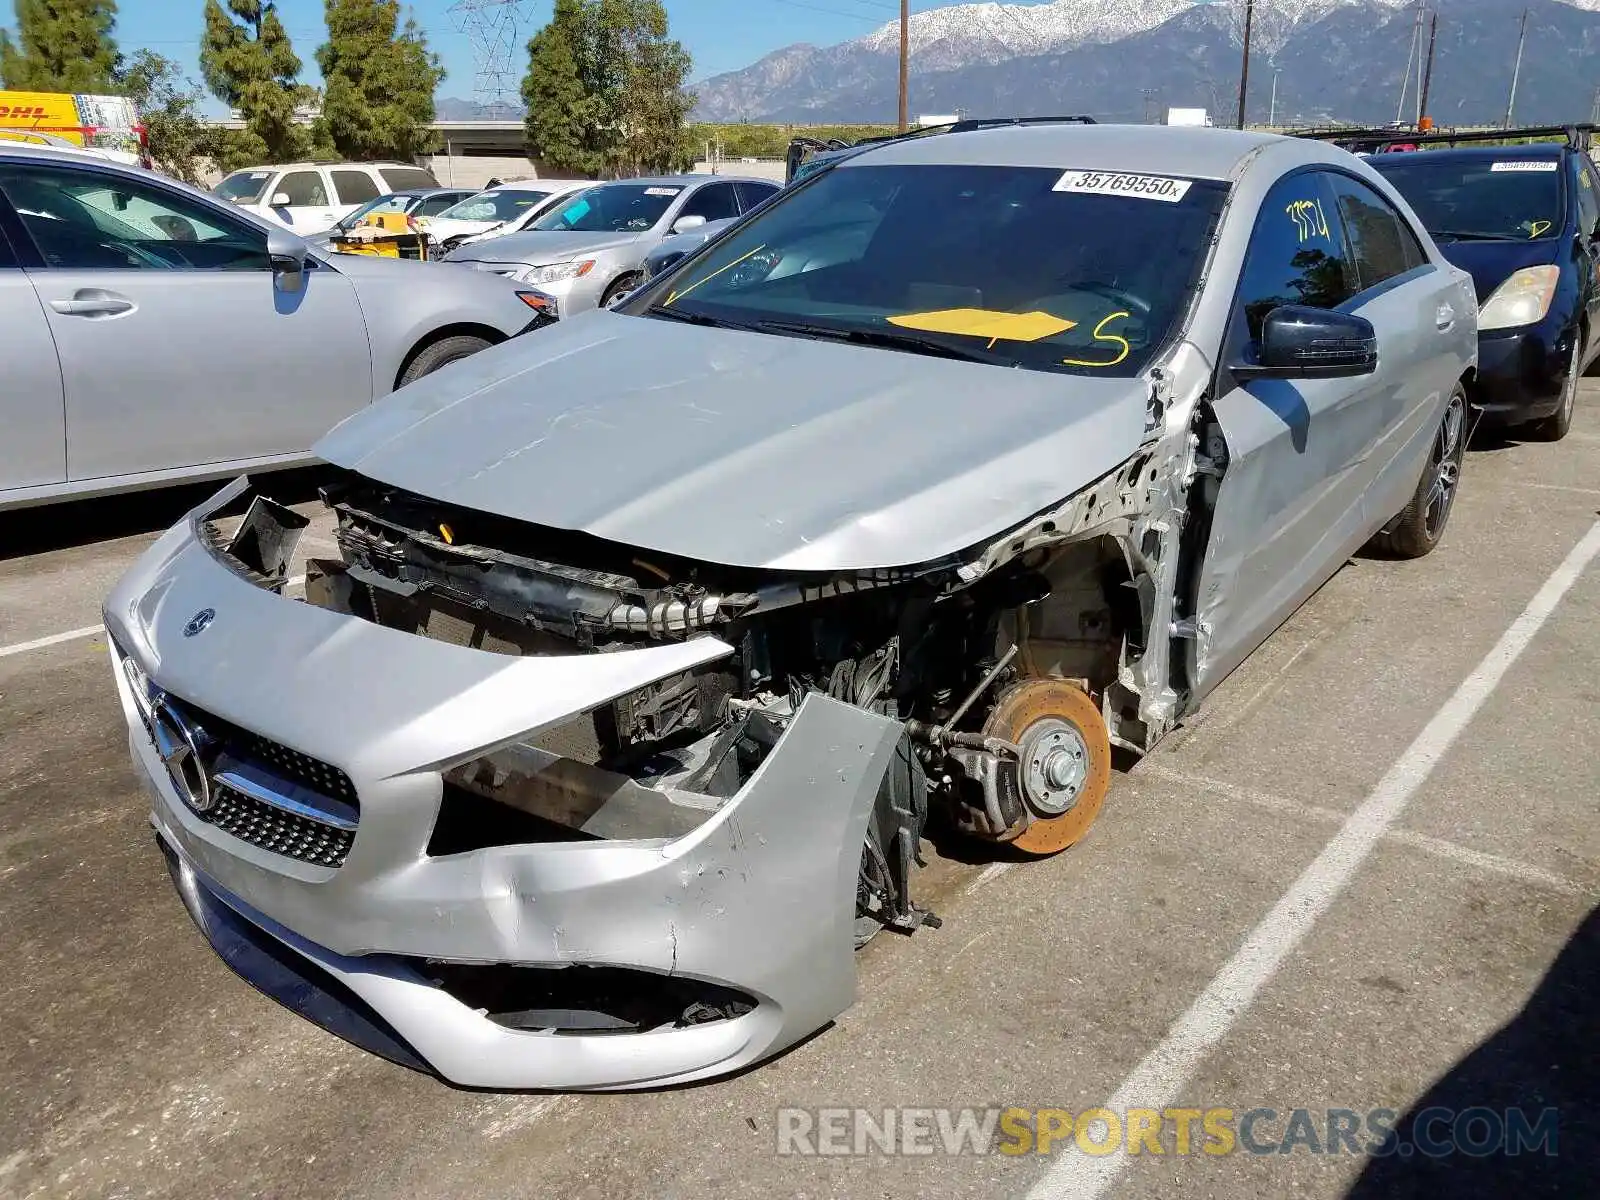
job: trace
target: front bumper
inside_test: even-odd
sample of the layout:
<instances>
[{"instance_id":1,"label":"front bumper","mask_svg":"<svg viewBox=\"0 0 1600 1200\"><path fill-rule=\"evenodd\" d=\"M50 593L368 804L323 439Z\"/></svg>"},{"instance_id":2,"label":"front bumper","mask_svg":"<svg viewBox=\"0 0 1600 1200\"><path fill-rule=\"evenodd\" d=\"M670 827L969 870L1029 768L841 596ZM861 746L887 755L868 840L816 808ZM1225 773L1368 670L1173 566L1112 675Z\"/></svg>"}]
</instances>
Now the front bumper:
<instances>
[{"instance_id":1,"label":"front bumper","mask_svg":"<svg viewBox=\"0 0 1600 1200\"><path fill-rule=\"evenodd\" d=\"M1479 365L1471 396L1474 406L1482 411L1486 419L1497 424L1513 425L1548 417L1558 409L1575 345L1574 339L1559 330L1538 326L1529 329L1483 332L1479 339Z\"/></svg>"},{"instance_id":2,"label":"front bumper","mask_svg":"<svg viewBox=\"0 0 1600 1200\"><path fill-rule=\"evenodd\" d=\"M187 519L150 549L106 601L106 625L116 646L160 688L230 723L344 771L360 798L360 823L342 866L332 867L280 855L224 832L189 807L157 753L120 664L115 676L129 727L130 749L152 795L152 819L191 912L231 966L281 1000L285 972L295 983L291 1008L378 1052L473 1087L596 1090L665 1085L720 1075L757 1063L824 1025L854 1000L852 930L860 852L873 799L902 732L900 724L815 695L806 701L750 782L695 830L677 839L523 843L431 858L426 849L441 802L441 771L653 681L724 655L728 648L712 638L605 655L516 658L444 644L280 597L238 576L201 544ZM619 968L731 989L754 999L751 1011L705 1024L666 1025L635 1033L573 1034L510 1029L426 977L428 959L455 964ZM200 633L184 633L207 608L216 615Z\"/></svg>"}]
</instances>

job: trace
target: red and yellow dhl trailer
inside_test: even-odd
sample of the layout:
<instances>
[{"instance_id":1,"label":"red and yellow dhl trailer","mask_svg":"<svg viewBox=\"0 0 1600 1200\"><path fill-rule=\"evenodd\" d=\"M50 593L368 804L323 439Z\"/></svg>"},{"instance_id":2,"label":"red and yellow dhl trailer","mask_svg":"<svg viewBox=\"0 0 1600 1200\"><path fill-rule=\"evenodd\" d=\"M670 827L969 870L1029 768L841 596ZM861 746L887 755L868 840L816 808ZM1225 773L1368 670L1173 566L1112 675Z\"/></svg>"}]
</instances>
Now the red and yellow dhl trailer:
<instances>
[{"instance_id":1,"label":"red and yellow dhl trailer","mask_svg":"<svg viewBox=\"0 0 1600 1200\"><path fill-rule=\"evenodd\" d=\"M151 166L146 128L132 100L122 96L53 93L0 90L0 140L45 145L68 145L93 150L115 160L132 165Z\"/></svg>"}]
</instances>

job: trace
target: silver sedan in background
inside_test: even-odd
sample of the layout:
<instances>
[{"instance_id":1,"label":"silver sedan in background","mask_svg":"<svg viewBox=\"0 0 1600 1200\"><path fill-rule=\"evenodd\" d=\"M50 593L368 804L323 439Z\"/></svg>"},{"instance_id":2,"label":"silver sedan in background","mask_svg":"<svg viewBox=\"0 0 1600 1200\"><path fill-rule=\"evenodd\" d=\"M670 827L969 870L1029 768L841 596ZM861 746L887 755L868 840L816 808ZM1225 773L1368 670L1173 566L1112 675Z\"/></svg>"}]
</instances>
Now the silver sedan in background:
<instances>
[{"instance_id":1,"label":"silver sedan in background","mask_svg":"<svg viewBox=\"0 0 1600 1200\"><path fill-rule=\"evenodd\" d=\"M608 304L643 281L646 256L670 235L697 229L712 222L731 220L756 207L781 189L770 180L712 175L683 175L623 180L597 185L576 195L533 222L524 232L461 247L443 260L531 284L550 299L549 315L561 318Z\"/></svg>"},{"instance_id":2,"label":"silver sedan in background","mask_svg":"<svg viewBox=\"0 0 1600 1200\"><path fill-rule=\"evenodd\" d=\"M4 385L0 387L0 509L68 497L120 491L306 463L312 443L340 420L404 383L525 330L534 316L525 288L434 264L321 252L282 226L155 174L80 152L0 144L0 329L4 330Z\"/></svg>"}]
</instances>

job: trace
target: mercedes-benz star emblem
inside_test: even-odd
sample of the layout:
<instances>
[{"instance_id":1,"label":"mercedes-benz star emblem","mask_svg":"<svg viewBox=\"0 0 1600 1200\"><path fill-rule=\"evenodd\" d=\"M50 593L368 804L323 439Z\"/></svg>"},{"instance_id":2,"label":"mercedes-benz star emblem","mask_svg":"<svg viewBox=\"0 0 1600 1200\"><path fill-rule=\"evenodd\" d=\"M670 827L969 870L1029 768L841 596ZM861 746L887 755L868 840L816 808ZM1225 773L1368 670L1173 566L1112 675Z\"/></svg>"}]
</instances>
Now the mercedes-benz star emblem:
<instances>
[{"instance_id":1,"label":"mercedes-benz star emblem","mask_svg":"<svg viewBox=\"0 0 1600 1200\"><path fill-rule=\"evenodd\" d=\"M156 749L173 783L188 805L197 813L206 814L215 804L210 775L203 751L210 739L200 728L191 724L166 697L162 696L155 703L152 713L151 726Z\"/></svg>"},{"instance_id":2,"label":"mercedes-benz star emblem","mask_svg":"<svg viewBox=\"0 0 1600 1200\"><path fill-rule=\"evenodd\" d=\"M205 608L196 613L186 624L183 629L183 636L188 637L193 637L205 631L215 619L216 614L213 608Z\"/></svg>"}]
</instances>

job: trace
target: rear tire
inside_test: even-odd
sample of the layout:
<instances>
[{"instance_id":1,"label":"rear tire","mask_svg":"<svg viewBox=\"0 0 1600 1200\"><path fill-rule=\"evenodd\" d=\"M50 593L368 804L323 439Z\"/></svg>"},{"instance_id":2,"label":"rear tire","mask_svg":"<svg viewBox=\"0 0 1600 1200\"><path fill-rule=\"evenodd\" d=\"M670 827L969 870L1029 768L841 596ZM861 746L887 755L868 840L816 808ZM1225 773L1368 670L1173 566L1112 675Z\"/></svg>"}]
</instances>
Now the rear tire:
<instances>
[{"instance_id":1,"label":"rear tire","mask_svg":"<svg viewBox=\"0 0 1600 1200\"><path fill-rule=\"evenodd\" d=\"M1400 559L1420 558L1431 552L1442 538L1457 494L1465 448L1468 411L1464 386L1458 382L1448 402L1435 436L1428 460L1411 501L1387 530L1375 536L1370 545L1381 553Z\"/></svg>"},{"instance_id":2,"label":"rear tire","mask_svg":"<svg viewBox=\"0 0 1600 1200\"><path fill-rule=\"evenodd\" d=\"M467 357L489 347L491 343L482 337L464 334L445 337L426 346L412 358L402 374L398 386L402 387L451 363Z\"/></svg>"}]
</instances>

